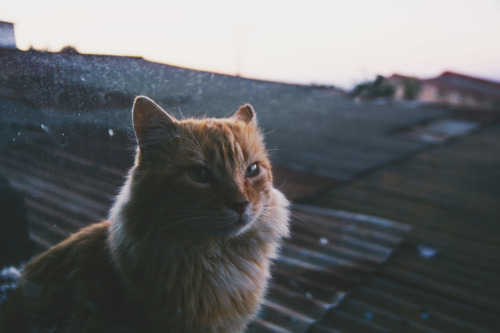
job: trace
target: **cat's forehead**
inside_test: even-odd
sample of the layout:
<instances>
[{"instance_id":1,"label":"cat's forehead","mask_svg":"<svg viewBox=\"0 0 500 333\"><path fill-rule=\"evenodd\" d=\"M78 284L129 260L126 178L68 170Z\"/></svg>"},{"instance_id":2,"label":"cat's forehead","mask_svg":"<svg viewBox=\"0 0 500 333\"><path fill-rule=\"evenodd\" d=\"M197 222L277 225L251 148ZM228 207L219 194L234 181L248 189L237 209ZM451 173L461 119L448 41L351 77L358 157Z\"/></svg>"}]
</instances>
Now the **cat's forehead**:
<instances>
[{"instance_id":1,"label":"cat's forehead","mask_svg":"<svg viewBox=\"0 0 500 333\"><path fill-rule=\"evenodd\" d=\"M210 118L206 119L199 119L191 120L185 123L185 128L184 135L192 135L207 142L217 141L222 139L229 140L240 141L251 140L259 135L256 130L251 130L242 125L241 123L230 119L225 119Z\"/></svg>"},{"instance_id":2,"label":"cat's forehead","mask_svg":"<svg viewBox=\"0 0 500 333\"><path fill-rule=\"evenodd\" d=\"M183 135L187 140L183 140L193 150L197 153L196 159L201 158L211 164L237 164L242 163L250 159L260 158L264 158L266 154L260 134L257 129L246 126L240 122L229 119L199 119L189 121L184 123L184 128Z\"/></svg>"}]
</instances>

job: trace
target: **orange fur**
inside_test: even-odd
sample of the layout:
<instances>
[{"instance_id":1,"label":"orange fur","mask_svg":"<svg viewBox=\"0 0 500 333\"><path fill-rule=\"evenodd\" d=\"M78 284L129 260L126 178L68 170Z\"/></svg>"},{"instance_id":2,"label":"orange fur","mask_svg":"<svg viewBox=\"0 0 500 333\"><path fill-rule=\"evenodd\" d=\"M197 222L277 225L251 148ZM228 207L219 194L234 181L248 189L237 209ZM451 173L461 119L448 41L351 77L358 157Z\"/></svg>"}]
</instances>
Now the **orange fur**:
<instances>
[{"instance_id":1,"label":"orange fur","mask_svg":"<svg viewBox=\"0 0 500 333\"><path fill-rule=\"evenodd\" d=\"M104 332L117 325L142 332L243 332L248 322L258 311L267 285L271 260L276 257L282 237L288 234L288 203L284 196L272 186L272 171L252 106L244 105L231 118L176 120L147 97L138 97L134 103L133 120L138 142L136 162L110 213L109 221L91 226L37 257L27 265L20 286L9 302L0 322L1 331L29 332L29 327L46 328L54 324L62 332ZM66 299L59 294L67 288L75 295ZM24 330L12 330L20 320Z\"/></svg>"}]
</instances>

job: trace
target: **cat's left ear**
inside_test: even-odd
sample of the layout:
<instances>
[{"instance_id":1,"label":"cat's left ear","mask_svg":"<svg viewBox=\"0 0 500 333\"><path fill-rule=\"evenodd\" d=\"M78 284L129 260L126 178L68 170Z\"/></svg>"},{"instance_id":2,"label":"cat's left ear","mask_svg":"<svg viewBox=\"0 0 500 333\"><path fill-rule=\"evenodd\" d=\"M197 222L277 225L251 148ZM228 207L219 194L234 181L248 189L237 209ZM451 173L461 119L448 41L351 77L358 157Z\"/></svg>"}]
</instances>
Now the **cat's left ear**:
<instances>
[{"instance_id":1,"label":"cat's left ear","mask_svg":"<svg viewBox=\"0 0 500 333\"><path fill-rule=\"evenodd\" d=\"M256 114L253 108L250 104L246 104L241 106L240 107L235 113L232 117L235 119L240 120L248 124L255 126L257 126L257 123Z\"/></svg>"},{"instance_id":2,"label":"cat's left ear","mask_svg":"<svg viewBox=\"0 0 500 333\"><path fill-rule=\"evenodd\" d=\"M132 111L133 124L140 150L143 154L147 155L148 150L152 150L158 143L163 142L171 136L175 132L176 124L176 119L170 115L151 99L145 96L139 96L135 99Z\"/></svg>"}]
</instances>

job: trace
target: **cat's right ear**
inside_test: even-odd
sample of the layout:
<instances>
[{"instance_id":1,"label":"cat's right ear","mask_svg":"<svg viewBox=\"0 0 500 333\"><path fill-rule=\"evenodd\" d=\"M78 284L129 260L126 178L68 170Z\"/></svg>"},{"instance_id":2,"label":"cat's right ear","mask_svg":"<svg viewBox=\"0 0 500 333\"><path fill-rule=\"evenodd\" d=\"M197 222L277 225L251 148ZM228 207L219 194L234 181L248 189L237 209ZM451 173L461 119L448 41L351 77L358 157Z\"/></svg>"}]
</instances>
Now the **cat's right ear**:
<instances>
[{"instance_id":1,"label":"cat's right ear","mask_svg":"<svg viewBox=\"0 0 500 333\"><path fill-rule=\"evenodd\" d=\"M170 139L175 131L176 123L176 119L170 115L151 99L145 96L138 96L135 99L132 111L133 124L138 144L142 153L147 156L157 145Z\"/></svg>"}]
</instances>

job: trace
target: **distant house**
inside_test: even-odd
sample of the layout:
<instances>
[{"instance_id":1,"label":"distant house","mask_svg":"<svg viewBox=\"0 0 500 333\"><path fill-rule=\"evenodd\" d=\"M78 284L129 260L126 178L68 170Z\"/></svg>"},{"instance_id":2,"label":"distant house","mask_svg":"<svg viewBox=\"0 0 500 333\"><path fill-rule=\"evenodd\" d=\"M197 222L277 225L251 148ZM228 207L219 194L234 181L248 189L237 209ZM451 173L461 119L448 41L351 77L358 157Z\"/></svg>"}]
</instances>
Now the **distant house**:
<instances>
[{"instance_id":1,"label":"distant house","mask_svg":"<svg viewBox=\"0 0 500 333\"><path fill-rule=\"evenodd\" d=\"M387 79L396 88L393 96L395 100L401 100L408 99L408 88L414 89L415 95L413 99L426 103L444 104L455 107L488 110L500 110L500 82L496 82L452 72L447 71L437 77L429 79L421 79L395 74Z\"/></svg>"},{"instance_id":2,"label":"distant house","mask_svg":"<svg viewBox=\"0 0 500 333\"><path fill-rule=\"evenodd\" d=\"M14 24L8 22L0 21L0 47L3 48L17 48L15 38L14 28Z\"/></svg>"}]
</instances>

